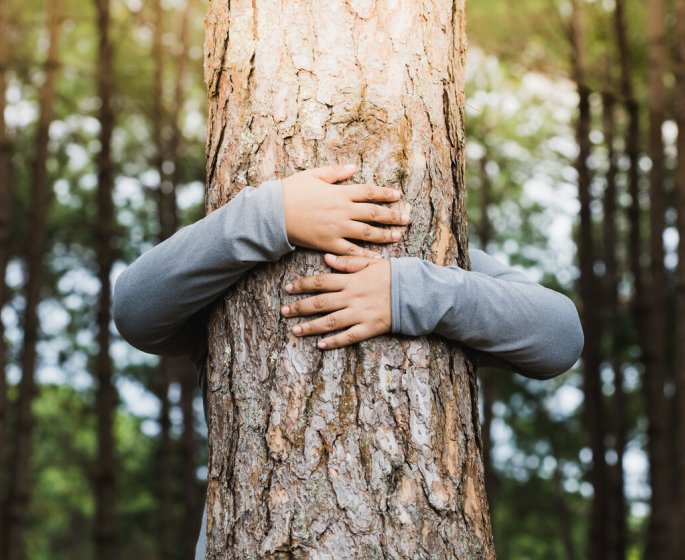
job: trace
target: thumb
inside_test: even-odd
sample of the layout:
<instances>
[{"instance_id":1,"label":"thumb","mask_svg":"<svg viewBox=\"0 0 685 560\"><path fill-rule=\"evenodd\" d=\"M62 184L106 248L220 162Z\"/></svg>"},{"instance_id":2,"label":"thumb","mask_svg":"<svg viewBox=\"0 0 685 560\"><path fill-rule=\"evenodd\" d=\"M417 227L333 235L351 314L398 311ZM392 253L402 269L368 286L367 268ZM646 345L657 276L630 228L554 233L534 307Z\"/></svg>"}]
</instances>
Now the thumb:
<instances>
[{"instance_id":1,"label":"thumb","mask_svg":"<svg viewBox=\"0 0 685 560\"><path fill-rule=\"evenodd\" d=\"M326 264L335 270L352 273L357 272L378 261L377 258L364 257L360 256L337 256L333 254L327 253L323 256Z\"/></svg>"},{"instance_id":2,"label":"thumb","mask_svg":"<svg viewBox=\"0 0 685 560\"><path fill-rule=\"evenodd\" d=\"M308 170L312 175L328 183L334 183L349 178L356 172L357 168L356 164L350 163L352 164L340 165L333 165L315 168Z\"/></svg>"}]
</instances>

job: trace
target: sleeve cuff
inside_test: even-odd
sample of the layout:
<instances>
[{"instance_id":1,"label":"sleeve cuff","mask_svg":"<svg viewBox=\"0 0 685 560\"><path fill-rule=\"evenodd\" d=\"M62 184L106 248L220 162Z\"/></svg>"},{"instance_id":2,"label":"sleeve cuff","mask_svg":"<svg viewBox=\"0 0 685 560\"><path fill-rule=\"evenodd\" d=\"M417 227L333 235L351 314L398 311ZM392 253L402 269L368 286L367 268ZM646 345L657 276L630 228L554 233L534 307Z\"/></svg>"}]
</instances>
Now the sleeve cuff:
<instances>
[{"instance_id":1,"label":"sleeve cuff","mask_svg":"<svg viewBox=\"0 0 685 560\"><path fill-rule=\"evenodd\" d=\"M285 218L284 196L281 179L266 180L258 187L257 191L261 191L264 199L264 203L269 212L269 218L266 223L270 229L271 237L274 241L274 251L282 255L295 250L296 246L292 245L288 239Z\"/></svg>"},{"instance_id":2,"label":"sleeve cuff","mask_svg":"<svg viewBox=\"0 0 685 560\"><path fill-rule=\"evenodd\" d=\"M391 279L391 333L401 333L400 301L400 286L399 263L399 259L394 257L390 257Z\"/></svg>"}]
</instances>

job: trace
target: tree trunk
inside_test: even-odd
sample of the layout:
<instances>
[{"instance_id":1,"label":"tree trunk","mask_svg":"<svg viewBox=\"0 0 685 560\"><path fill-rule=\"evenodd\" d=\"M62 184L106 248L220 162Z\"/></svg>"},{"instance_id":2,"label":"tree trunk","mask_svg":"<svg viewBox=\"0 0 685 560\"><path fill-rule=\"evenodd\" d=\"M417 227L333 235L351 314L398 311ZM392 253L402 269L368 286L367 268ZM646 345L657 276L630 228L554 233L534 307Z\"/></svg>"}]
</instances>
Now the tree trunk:
<instances>
[{"instance_id":1,"label":"tree trunk","mask_svg":"<svg viewBox=\"0 0 685 560\"><path fill-rule=\"evenodd\" d=\"M345 349L321 352L311 338L298 339L289 334L290 322L279 317L284 280L323 269L321 254L299 249L277 263L261 265L240 281L214 309L209 327L208 390L209 410L208 558L494 558L494 550L483 478L475 374L460 347L437 337L382 336ZM463 74L466 47L464 1L435 3L425 12L418 3L405 3L388 10L371 2L287 2L278 10L272 3L258 2L211 2L206 22L205 77L209 98L207 211L217 209L247 184L255 186L265 179L339 161L356 161L362 166L355 180L400 188L416 212L404 242L382 250L397 256L411 254L442 264L468 265L464 183Z\"/></svg>"},{"instance_id":2,"label":"tree trunk","mask_svg":"<svg viewBox=\"0 0 685 560\"><path fill-rule=\"evenodd\" d=\"M681 343L685 338L685 106L682 102L685 98L685 0L675 0L677 22L676 65L675 63L676 85L675 98L681 100L676 105L676 116L678 124L677 165L675 179L675 204L677 211L677 226L679 234L678 257L678 266L676 274L676 329L675 338L678 342L675 346L676 421L675 431L677 456L676 475L678 482L678 490L675 509L674 537L673 550L685 550L685 450L683 446L685 439L685 345Z\"/></svg>"},{"instance_id":3,"label":"tree trunk","mask_svg":"<svg viewBox=\"0 0 685 560\"><path fill-rule=\"evenodd\" d=\"M8 297L8 292L5 280L7 264L10 258L12 231L12 207L14 196L14 191L12 181L12 146L8 133L4 116L6 105L6 95L10 56L10 34L8 22L8 4L3 0L0 4L0 315ZM5 463L7 450L7 434L6 425L8 406L6 369L7 365L7 349L4 330L4 323L0 319L0 520L4 520L4 510L7 472ZM4 549L3 542L5 537L4 532L0 537L0 552Z\"/></svg>"},{"instance_id":4,"label":"tree trunk","mask_svg":"<svg viewBox=\"0 0 685 560\"><path fill-rule=\"evenodd\" d=\"M39 322L37 310L44 281L44 256L47 250L46 227L47 214L52 200L47 164L49 155L49 128L52 121L56 77L58 66L58 53L62 13L60 0L52 0L47 7L49 42L47 58L45 64L45 80L39 91L39 112L36 135L35 153L29 221L30 225L26 249L27 260L25 294L26 299L23 322L24 335L21 353L21 366L22 370L17 407L17 427L13 438L15 442L11 464L11 483L6 512L6 559L11 560L23 560L25 554L24 550L23 533L29 506L33 419L32 405L35 395L35 376Z\"/></svg>"},{"instance_id":5,"label":"tree trunk","mask_svg":"<svg viewBox=\"0 0 685 560\"><path fill-rule=\"evenodd\" d=\"M620 349L619 332L619 307L618 294L619 274L617 258L617 187L616 180L618 169L617 153L614 148L615 132L615 111L616 101L613 93L607 90L602 94L604 140L607 147L608 168L606 175L606 185L603 200L603 230L605 274L604 295L604 318L607 362L612 365L614 388L611 416L611 431L614 437L614 446L617 459L615 464L608 468L608 476L610 481L609 514L605 522L607 526L609 559L621 560L625 558L626 538L623 460L626 438L625 413L625 398L623 384L623 373L618 353Z\"/></svg>"},{"instance_id":6,"label":"tree trunk","mask_svg":"<svg viewBox=\"0 0 685 560\"><path fill-rule=\"evenodd\" d=\"M652 164L650 172L650 297L649 327L646 341L644 385L648 423L648 452L650 461L651 513L647 537L647 558L669 558L669 532L671 488L669 482L669 454L667 434L667 403L664 397L665 371L665 358L667 333L666 326L668 304L666 274L664 263L663 233L665 228L664 160L662 130L665 96L664 79L665 49L665 0L648 0L648 54L649 154Z\"/></svg>"},{"instance_id":7,"label":"tree trunk","mask_svg":"<svg viewBox=\"0 0 685 560\"><path fill-rule=\"evenodd\" d=\"M114 117L111 105L111 93L114 80L113 55L110 37L110 0L95 0L97 15L97 28L99 37L97 85L100 102L99 118L100 126L100 150L97 160L98 175L96 232L98 251L97 257L98 275L101 286L98 303L98 350L94 371L97 382L96 398L97 430L97 452L94 483L96 508L95 523L95 534L96 556L99 560L110 560L116 557L116 542L114 517L115 503L115 467L113 423L117 397L112 378L113 374L112 362L109 354L111 313L110 306L110 277L113 259L112 245L114 224L112 192L113 186L113 166L111 156L111 142L114 124Z\"/></svg>"},{"instance_id":8,"label":"tree trunk","mask_svg":"<svg viewBox=\"0 0 685 560\"><path fill-rule=\"evenodd\" d=\"M571 22L572 71L579 93L579 111L576 124L576 133L579 150L576 164L580 205L580 222L578 232L578 248L580 275L579 288L582 304L582 320L585 337L585 343L582 354L584 377L583 386L585 398L583 411L586 432L589 436L592 453L592 465L588 474L594 490L589 527L587 558L601 560L607 559L607 541L604 523L607 515L608 490L604 440L605 422L602 407L602 397L600 371L601 360L599 343L600 329L598 312L601 294L594 272L595 249L591 211L591 176L587 161L591 151L590 131L591 125L590 100L590 90L586 83L585 42L585 18L583 0L574 0Z\"/></svg>"},{"instance_id":9,"label":"tree trunk","mask_svg":"<svg viewBox=\"0 0 685 560\"><path fill-rule=\"evenodd\" d=\"M175 230L175 199L174 186L169 179L166 162L168 154L165 142L165 120L163 72L165 59L162 46L163 26L163 13L161 0L155 0L153 4L154 18L154 31L153 54L154 65L153 82L153 135L156 151L155 161L159 177L159 183L153 192L157 203L157 211L159 223L159 242L163 241L171 236ZM154 384L156 394L160 401L159 423L160 427L159 446L157 450L158 494L158 517L159 559L171 558L173 545L173 460L172 453L169 390L171 378L172 357L161 356L159 366L159 377Z\"/></svg>"},{"instance_id":10,"label":"tree trunk","mask_svg":"<svg viewBox=\"0 0 685 560\"><path fill-rule=\"evenodd\" d=\"M194 398L197 392L197 376L195 368L188 359L183 359L176 365L174 378L178 379L181 390L180 403L183 416L183 427L180 444L181 454L181 484L183 500L183 517L180 525L185 528L181 533L183 558L192 558L195 549L196 537L199 530L200 510L199 512L200 497L196 471L197 466L196 457L195 415L193 405ZM173 223L174 231L179 226L176 208L175 190L182 181L181 120L184 102L190 20L195 8L191 0L187 0L184 11L180 14L179 45L180 50L176 55L176 70L174 96L172 111L170 143L169 150L171 160L174 164L171 180L174 190Z\"/></svg>"}]
</instances>

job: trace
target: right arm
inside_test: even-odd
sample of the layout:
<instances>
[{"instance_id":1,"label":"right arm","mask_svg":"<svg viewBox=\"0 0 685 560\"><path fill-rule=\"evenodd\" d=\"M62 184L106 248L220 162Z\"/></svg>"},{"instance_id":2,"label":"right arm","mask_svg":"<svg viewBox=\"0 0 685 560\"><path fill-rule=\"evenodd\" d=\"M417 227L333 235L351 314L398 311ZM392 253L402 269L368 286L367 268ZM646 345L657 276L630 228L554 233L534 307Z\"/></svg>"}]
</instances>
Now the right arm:
<instances>
[{"instance_id":1,"label":"right arm","mask_svg":"<svg viewBox=\"0 0 685 560\"><path fill-rule=\"evenodd\" d=\"M280 179L263 182L258 188L244 187L231 201L200 220L181 229L164 241L144 253L117 278L113 294L113 315L116 326L123 338L133 346L145 352L161 355L188 355L195 361L200 359L206 346L206 325L210 304L258 263L275 261L297 248L288 241L283 210L283 192Z\"/></svg>"}]
</instances>

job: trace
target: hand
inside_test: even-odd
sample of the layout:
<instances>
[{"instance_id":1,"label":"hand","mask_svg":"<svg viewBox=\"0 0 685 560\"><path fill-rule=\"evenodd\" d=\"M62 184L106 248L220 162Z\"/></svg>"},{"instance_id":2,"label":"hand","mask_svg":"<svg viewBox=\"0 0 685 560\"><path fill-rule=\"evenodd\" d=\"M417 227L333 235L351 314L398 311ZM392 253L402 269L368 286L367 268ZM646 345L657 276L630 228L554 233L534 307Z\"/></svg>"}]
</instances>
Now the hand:
<instances>
[{"instance_id":1,"label":"hand","mask_svg":"<svg viewBox=\"0 0 685 560\"><path fill-rule=\"evenodd\" d=\"M333 269L351 273L352 274L320 274L296 279L286 284L285 289L289 294L314 293L318 295L296 301L281 307L281 313L288 318L323 313L329 313L322 317L294 326L292 330L295 335L304 336L329 332L346 328L346 330L319 341L318 347L324 349L338 348L356 343L390 331L391 327L391 272L389 259L352 256L337 256L327 253L323 259Z\"/></svg>"},{"instance_id":2,"label":"hand","mask_svg":"<svg viewBox=\"0 0 685 560\"><path fill-rule=\"evenodd\" d=\"M379 253L357 246L346 239L361 240L372 243L389 243L398 241L403 234L399 231L372 226L370 223L405 225L409 222L408 212L374 203L381 202L386 203L398 201L402 192L388 188L367 184L335 185L330 183L347 179L355 173L356 166L351 163L351 167L335 165L302 171L282 180L287 237L292 244L308 248L332 252L339 255L353 255L373 257Z\"/></svg>"}]
</instances>

